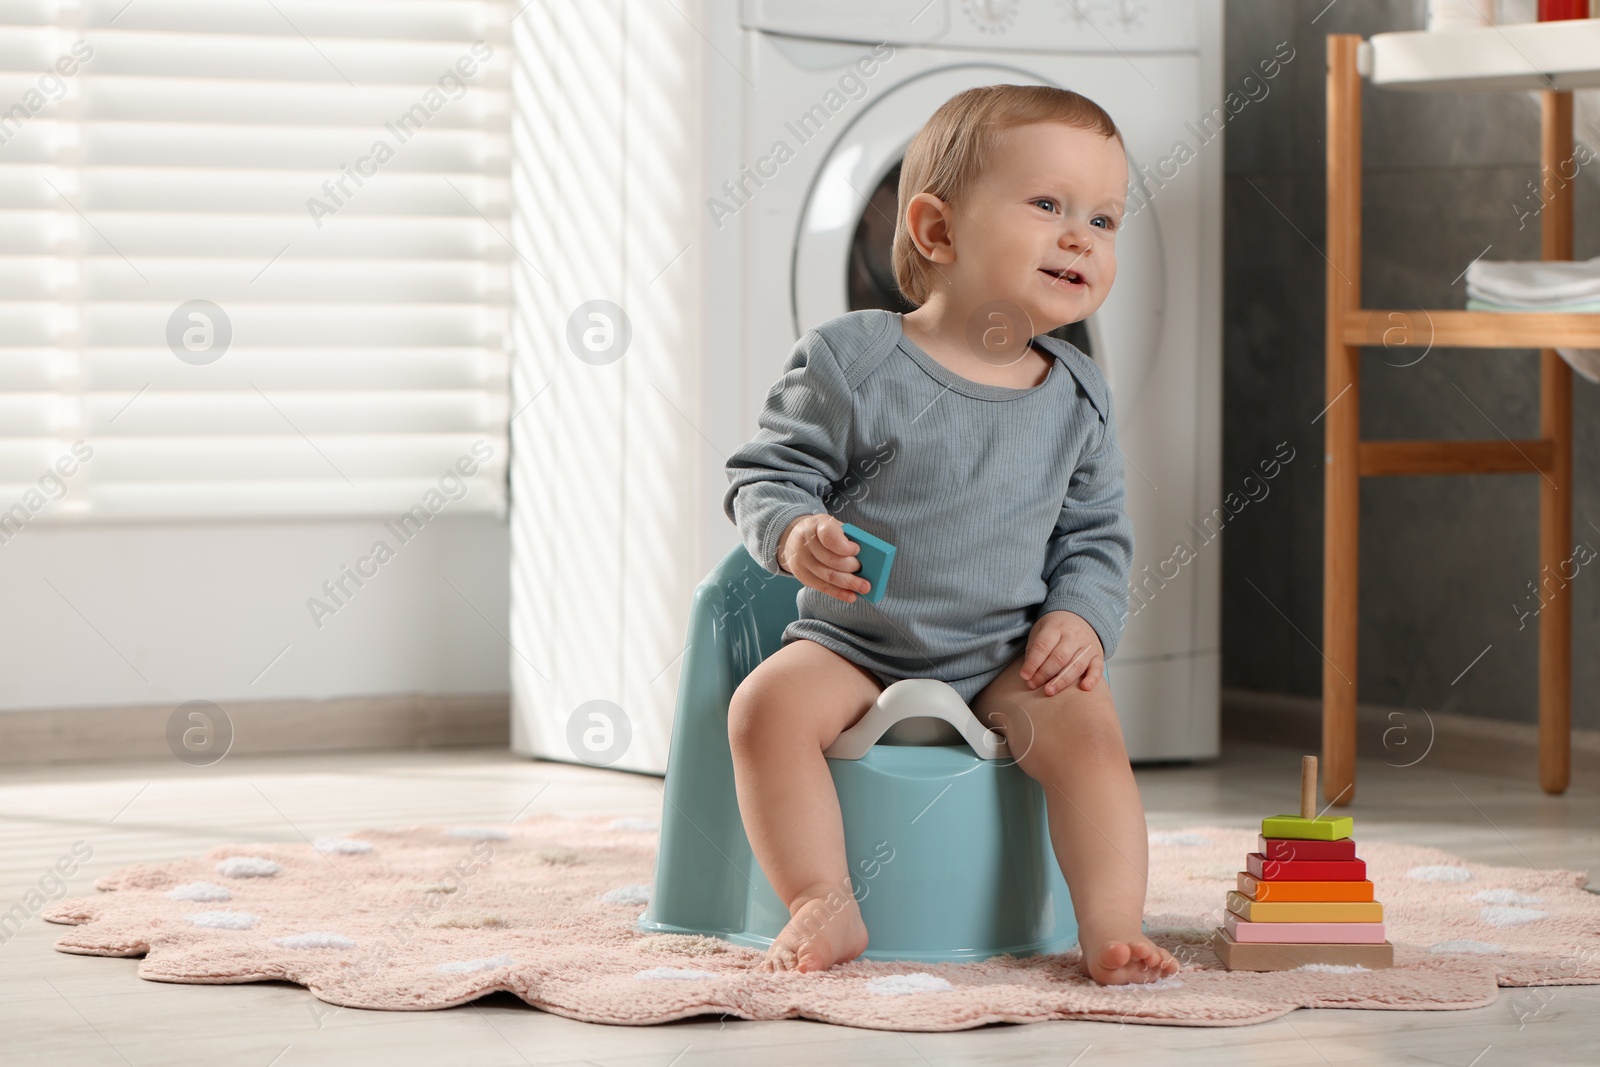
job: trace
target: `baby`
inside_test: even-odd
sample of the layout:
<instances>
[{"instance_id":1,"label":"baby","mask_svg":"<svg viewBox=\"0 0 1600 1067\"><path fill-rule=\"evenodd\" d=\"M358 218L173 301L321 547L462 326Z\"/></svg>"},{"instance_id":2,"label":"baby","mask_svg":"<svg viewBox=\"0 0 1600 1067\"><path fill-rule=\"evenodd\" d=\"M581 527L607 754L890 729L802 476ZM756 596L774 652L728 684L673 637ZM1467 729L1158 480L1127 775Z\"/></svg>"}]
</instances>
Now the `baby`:
<instances>
[{"instance_id":1,"label":"baby","mask_svg":"<svg viewBox=\"0 0 1600 1067\"><path fill-rule=\"evenodd\" d=\"M895 280L915 311L855 311L816 326L799 339L759 417L759 433L729 459L725 509L755 561L799 579L798 613L775 650L738 687L728 714L739 809L755 856L791 916L764 960L767 969L822 970L863 953L869 937L852 891L837 797L822 751L867 711L887 684L906 677L939 678L954 686L981 721L1004 734L1021 768L1044 787L1052 844L1075 904L1085 971L1099 983L1149 982L1178 971L1177 961L1141 933L1147 861L1146 821L1103 669L1122 632L1133 546L1109 392L1100 370L1075 347L1045 335L1100 308L1113 282L1129 172L1119 130L1098 104L1054 87L996 85L968 90L943 104L913 139L903 161L893 252ZM842 522L851 522L898 548L885 597L874 604Z\"/></svg>"}]
</instances>

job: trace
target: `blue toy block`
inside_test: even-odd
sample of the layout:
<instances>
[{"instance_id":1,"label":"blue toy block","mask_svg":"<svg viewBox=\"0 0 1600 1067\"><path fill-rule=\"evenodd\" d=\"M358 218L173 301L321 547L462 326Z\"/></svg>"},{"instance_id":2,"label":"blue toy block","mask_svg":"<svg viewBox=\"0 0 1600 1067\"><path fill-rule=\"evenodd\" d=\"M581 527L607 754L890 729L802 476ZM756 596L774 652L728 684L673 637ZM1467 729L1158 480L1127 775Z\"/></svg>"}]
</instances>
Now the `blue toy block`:
<instances>
[{"instance_id":1,"label":"blue toy block","mask_svg":"<svg viewBox=\"0 0 1600 1067\"><path fill-rule=\"evenodd\" d=\"M858 575L869 583L870 591L863 596L867 601L875 603L882 599L896 550L895 546L849 523L843 523L842 528L844 533L861 547L857 558L860 564Z\"/></svg>"}]
</instances>

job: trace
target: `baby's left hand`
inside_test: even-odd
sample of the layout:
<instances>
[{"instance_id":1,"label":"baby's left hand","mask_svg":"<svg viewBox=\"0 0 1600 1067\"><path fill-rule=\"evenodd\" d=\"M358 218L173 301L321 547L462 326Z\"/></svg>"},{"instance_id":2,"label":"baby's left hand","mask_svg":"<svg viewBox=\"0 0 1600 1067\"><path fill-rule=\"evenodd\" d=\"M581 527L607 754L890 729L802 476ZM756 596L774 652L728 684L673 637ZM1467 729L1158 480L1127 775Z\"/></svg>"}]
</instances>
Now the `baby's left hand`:
<instances>
[{"instance_id":1,"label":"baby's left hand","mask_svg":"<svg viewBox=\"0 0 1600 1067\"><path fill-rule=\"evenodd\" d=\"M1031 690L1043 684L1045 695L1054 695L1075 683L1085 691L1092 690L1102 677L1104 663L1103 648L1094 628L1078 614L1064 610L1054 610L1041 615L1032 627L1020 674Z\"/></svg>"}]
</instances>

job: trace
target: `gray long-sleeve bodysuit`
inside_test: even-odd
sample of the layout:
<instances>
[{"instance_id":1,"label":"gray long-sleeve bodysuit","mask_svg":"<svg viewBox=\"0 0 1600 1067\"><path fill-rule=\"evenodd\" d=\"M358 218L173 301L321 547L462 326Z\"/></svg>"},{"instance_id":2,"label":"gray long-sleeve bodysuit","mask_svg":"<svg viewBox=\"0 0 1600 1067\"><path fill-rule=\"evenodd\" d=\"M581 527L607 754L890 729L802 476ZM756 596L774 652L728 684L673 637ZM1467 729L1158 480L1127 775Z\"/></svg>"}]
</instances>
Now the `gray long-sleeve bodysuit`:
<instances>
[{"instance_id":1,"label":"gray long-sleeve bodysuit","mask_svg":"<svg viewBox=\"0 0 1600 1067\"><path fill-rule=\"evenodd\" d=\"M882 601L845 603L807 586L798 593L798 619L786 626L782 642L808 638L871 670L884 685L901 678L939 678L951 684L968 703L1024 649L1033 622L1044 612L1063 609L1078 613L1095 629L1109 661L1125 624L1133 544L1108 386L1096 365L1073 345L1045 335L1033 342L1054 358L1044 383L1020 390L974 382L948 370L904 336L899 314L867 309L822 322L798 340L758 418L759 432L728 459L724 512L736 523L748 552L765 570L778 574L777 539L794 518L828 512L893 544L897 550Z\"/></svg>"}]
</instances>

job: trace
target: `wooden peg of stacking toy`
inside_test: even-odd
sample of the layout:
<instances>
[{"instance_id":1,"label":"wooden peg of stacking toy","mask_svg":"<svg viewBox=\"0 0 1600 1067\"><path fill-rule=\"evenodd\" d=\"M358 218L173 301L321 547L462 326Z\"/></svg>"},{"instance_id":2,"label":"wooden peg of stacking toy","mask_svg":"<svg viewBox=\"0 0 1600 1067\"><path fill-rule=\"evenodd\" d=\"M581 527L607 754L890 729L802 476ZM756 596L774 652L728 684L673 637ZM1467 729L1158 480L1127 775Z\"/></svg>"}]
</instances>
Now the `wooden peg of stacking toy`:
<instances>
[{"instance_id":1,"label":"wooden peg of stacking toy","mask_svg":"<svg viewBox=\"0 0 1600 1067\"><path fill-rule=\"evenodd\" d=\"M1305 820L1312 820L1316 817L1315 800L1318 760L1316 756L1306 754L1302 759L1300 817Z\"/></svg>"},{"instance_id":2,"label":"wooden peg of stacking toy","mask_svg":"<svg viewBox=\"0 0 1600 1067\"><path fill-rule=\"evenodd\" d=\"M1263 820L1262 834L1268 838L1326 841L1333 841L1351 837L1354 820L1349 816L1317 816L1315 806L1317 767L1317 757L1308 755L1302 758L1300 814L1296 815L1277 815Z\"/></svg>"}]
</instances>

